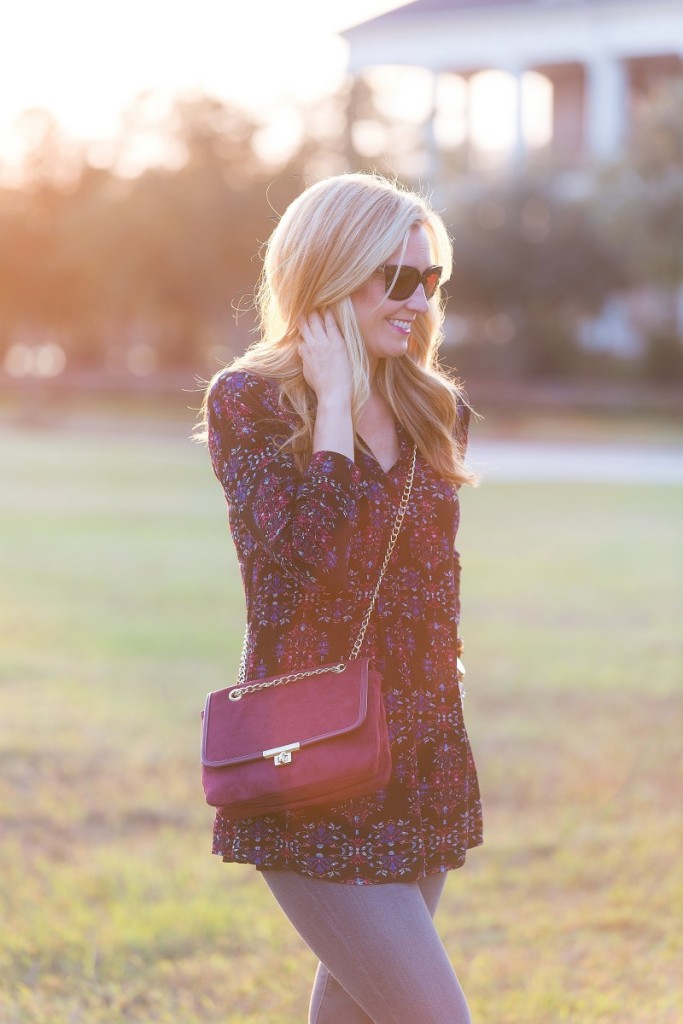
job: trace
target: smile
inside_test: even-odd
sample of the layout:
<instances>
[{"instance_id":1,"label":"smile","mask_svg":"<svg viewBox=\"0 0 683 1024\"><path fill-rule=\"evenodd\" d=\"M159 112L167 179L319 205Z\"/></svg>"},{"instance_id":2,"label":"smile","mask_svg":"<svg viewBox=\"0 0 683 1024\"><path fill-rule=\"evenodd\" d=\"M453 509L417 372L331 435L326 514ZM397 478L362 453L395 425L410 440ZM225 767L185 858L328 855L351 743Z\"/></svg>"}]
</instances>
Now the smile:
<instances>
[{"instance_id":1,"label":"smile","mask_svg":"<svg viewBox=\"0 0 683 1024\"><path fill-rule=\"evenodd\" d=\"M387 319L387 322L395 329L404 335L409 335L411 330L413 321L409 320L391 319Z\"/></svg>"}]
</instances>

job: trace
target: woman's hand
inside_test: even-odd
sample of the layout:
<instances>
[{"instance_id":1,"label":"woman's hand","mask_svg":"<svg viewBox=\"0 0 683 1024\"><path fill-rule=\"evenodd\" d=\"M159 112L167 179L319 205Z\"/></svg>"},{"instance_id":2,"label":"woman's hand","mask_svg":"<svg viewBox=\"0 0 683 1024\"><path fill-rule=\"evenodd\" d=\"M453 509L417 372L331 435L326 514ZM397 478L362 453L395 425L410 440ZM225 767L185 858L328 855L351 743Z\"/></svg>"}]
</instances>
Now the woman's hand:
<instances>
[{"instance_id":1,"label":"woman's hand","mask_svg":"<svg viewBox=\"0 0 683 1024\"><path fill-rule=\"evenodd\" d=\"M316 394L319 404L332 400L351 405L352 381L351 367L345 342L332 312L328 310L323 317L316 311L300 321L299 327L303 341L299 345L299 350L302 360L304 377Z\"/></svg>"}]
</instances>

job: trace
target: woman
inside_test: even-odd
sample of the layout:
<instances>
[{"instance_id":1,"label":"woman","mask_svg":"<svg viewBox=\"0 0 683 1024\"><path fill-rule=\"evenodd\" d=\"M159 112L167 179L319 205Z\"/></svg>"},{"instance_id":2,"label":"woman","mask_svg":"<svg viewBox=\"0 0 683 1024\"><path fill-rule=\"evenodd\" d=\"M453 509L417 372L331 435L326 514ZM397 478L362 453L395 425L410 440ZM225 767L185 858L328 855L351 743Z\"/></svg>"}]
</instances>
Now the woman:
<instances>
[{"instance_id":1,"label":"woman","mask_svg":"<svg viewBox=\"0 0 683 1024\"><path fill-rule=\"evenodd\" d=\"M225 861L255 864L288 918L319 959L310 1008L310 1024L464 1024L470 1019L465 998L432 921L448 870L462 866L467 849L481 844L481 812L476 772L463 720L458 671L459 559L453 545L459 517L458 487L474 481L463 465L469 412L458 386L439 370L437 360L443 317L437 285L451 274L450 240L440 219L421 198L375 175L351 174L326 179L309 188L290 205L268 243L260 291L261 339L209 384L203 411L213 468L224 489L246 595L249 632L245 678L261 678L342 658L348 652L375 584L416 443L418 452L411 501L371 619L362 652L381 673L392 751L392 777L384 790L338 803L235 821L215 817L214 850Z\"/></svg>"}]
</instances>

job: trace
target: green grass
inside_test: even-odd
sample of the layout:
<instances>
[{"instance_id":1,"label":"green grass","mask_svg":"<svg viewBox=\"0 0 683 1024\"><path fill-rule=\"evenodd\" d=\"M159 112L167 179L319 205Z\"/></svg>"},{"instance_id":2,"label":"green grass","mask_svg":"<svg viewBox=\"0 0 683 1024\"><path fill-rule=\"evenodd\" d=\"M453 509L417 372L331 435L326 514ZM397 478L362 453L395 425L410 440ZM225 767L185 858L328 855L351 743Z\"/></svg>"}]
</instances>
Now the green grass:
<instances>
[{"instance_id":1,"label":"green grass","mask_svg":"<svg viewBox=\"0 0 683 1024\"><path fill-rule=\"evenodd\" d=\"M252 868L223 865L209 854L211 813L203 803L197 764L199 712L206 691L233 679L243 627L243 602L220 494L204 452L170 431L112 431L82 437L75 430L7 431L0 437L2 467L1 554L0 782L0 1021L4 1024L214 1024L304 1022L314 961ZM437 922L469 998L476 1024L678 1024L683 1018L679 978L683 879L680 874L681 802L683 488L669 487L489 484L464 496L461 541L468 678L466 712L484 795L487 840L448 881Z\"/></svg>"}]
</instances>

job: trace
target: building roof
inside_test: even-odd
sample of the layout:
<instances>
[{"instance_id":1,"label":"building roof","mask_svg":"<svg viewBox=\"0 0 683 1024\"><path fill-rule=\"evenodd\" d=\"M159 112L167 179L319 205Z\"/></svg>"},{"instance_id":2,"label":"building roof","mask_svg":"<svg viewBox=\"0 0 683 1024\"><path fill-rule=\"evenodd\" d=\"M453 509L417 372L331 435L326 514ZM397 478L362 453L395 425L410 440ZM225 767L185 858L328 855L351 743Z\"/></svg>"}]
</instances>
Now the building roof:
<instances>
[{"instance_id":1,"label":"building roof","mask_svg":"<svg viewBox=\"0 0 683 1024\"><path fill-rule=\"evenodd\" d=\"M362 32L368 27L381 27L398 24L405 16L416 17L437 13L460 12L479 13L484 9L492 10L503 8L511 9L516 8L526 11L535 9L580 8L594 8L615 2L615 0L415 0L413 2L357 24L340 34L347 38L358 32Z\"/></svg>"}]
</instances>

